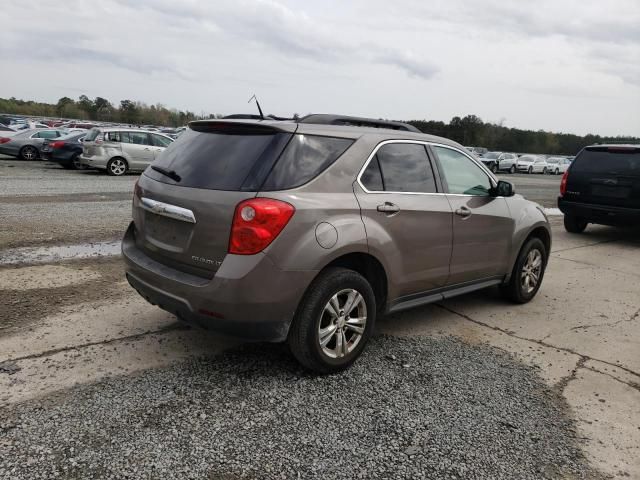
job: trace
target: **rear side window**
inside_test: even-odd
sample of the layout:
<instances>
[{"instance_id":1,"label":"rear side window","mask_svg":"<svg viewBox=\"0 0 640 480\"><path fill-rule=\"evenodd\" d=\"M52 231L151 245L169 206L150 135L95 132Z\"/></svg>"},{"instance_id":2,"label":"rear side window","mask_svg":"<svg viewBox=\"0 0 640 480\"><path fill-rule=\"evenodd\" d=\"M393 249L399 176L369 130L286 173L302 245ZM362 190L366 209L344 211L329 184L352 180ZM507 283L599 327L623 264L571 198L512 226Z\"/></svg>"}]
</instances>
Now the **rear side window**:
<instances>
[{"instance_id":1,"label":"rear side window","mask_svg":"<svg viewBox=\"0 0 640 480\"><path fill-rule=\"evenodd\" d=\"M376 156L380 171L385 191L401 192L435 193L437 190L433 171L424 146L420 144L393 143L384 145L378 149Z\"/></svg>"},{"instance_id":2,"label":"rear side window","mask_svg":"<svg viewBox=\"0 0 640 480\"><path fill-rule=\"evenodd\" d=\"M153 146L160 147L167 147L172 143L171 140L163 136L155 134L151 134L151 135Z\"/></svg>"},{"instance_id":3,"label":"rear side window","mask_svg":"<svg viewBox=\"0 0 640 480\"><path fill-rule=\"evenodd\" d=\"M384 191L384 183L383 183L381 171L378 160L377 155L374 155L367 167L360 177L360 181L368 191L373 192L380 191Z\"/></svg>"},{"instance_id":4,"label":"rear side window","mask_svg":"<svg viewBox=\"0 0 640 480\"><path fill-rule=\"evenodd\" d=\"M189 128L160 155L154 165L173 171L182 178L179 183L151 169L147 169L146 175L158 181L188 187L217 190L238 191L257 191L276 160L291 137L290 134L272 131L266 132L252 131L248 134L232 133L221 133L213 131L196 131Z\"/></svg>"},{"instance_id":5,"label":"rear side window","mask_svg":"<svg viewBox=\"0 0 640 480\"><path fill-rule=\"evenodd\" d=\"M640 176L640 148L632 149L621 148L617 149L613 148L609 149L596 150L586 149L581 152L571 165L571 172L599 173L626 174Z\"/></svg>"},{"instance_id":6,"label":"rear side window","mask_svg":"<svg viewBox=\"0 0 640 480\"><path fill-rule=\"evenodd\" d=\"M122 143L122 142L126 142L128 141L122 138L126 135L128 138L128 133L126 132L106 132L104 138L107 141Z\"/></svg>"},{"instance_id":7,"label":"rear side window","mask_svg":"<svg viewBox=\"0 0 640 480\"><path fill-rule=\"evenodd\" d=\"M271 172L261 190L269 191L290 189L298 187L310 181L336 161L347 149L354 140L341 138L296 134L292 138Z\"/></svg>"},{"instance_id":8,"label":"rear side window","mask_svg":"<svg viewBox=\"0 0 640 480\"><path fill-rule=\"evenodd\" d=\"M144 132L129 132L130 142L130 143L138 145L150 145L149 134L148 134Z\"/></svg>"}]
</instances>

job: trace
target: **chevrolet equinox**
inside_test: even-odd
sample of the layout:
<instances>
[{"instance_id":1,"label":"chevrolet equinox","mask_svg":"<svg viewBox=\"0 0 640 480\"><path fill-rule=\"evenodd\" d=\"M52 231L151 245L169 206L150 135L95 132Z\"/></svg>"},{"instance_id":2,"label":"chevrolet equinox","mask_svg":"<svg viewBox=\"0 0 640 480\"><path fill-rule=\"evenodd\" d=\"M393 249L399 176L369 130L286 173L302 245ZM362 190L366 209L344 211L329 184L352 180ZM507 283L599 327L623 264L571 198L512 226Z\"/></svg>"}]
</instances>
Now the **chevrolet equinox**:
<instances>
[{"instance_id":1,"label":"chevrolet equinox","mask_svg":"<svg viewBox=\"0 0 640 480\"><path fill-rule=\"evenodd\" d=\"M188 129L145 170L134 189L133 219L122 242L128 282L149 302L188 322L247 339L278 342L287 341L294 356L304 367L324 374L346 368L358 358L371 335L378 315L392 313L496 285L510 301L528 303L540 289L552 241L550 227L541 206L514 194L512 184L498 180L462 146L449 140L424 134L409 124L331 115L312 115L296 120L212 120L191 122Z\"/></svg>"}]
</instances>

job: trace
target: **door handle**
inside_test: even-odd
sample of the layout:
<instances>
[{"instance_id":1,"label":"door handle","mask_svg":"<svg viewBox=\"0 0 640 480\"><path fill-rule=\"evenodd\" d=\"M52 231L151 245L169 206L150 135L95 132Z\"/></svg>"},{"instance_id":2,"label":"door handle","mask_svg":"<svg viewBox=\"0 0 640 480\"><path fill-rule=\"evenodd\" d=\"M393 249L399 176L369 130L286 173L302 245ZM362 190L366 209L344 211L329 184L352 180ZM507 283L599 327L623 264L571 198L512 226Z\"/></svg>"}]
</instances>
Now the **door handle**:
<instances>
[{"instance_id":1,"label":"door handle","mask_svg":"<svg viewBox=\"0 0 640 480\"><path fill-rule=\"evenodd\" d=\"M147 151L148 151L151 149L147 147L145 148L143 149Z\"/></svg>"},{"instance_id":2,"label":"door handle","mask_svg":"<svg viewBox=\"0 0 640 480\"><path fill-rule=\"evenodd\" d=\"M460 216L464 219L469 217L472 213L470 209L464 206L462 206L455 211L456 214Z\"/></svg>"},{"instance_id":3,"label":"door handle","mask_svg":"<svg viewBox=\"0 0 640 480\"><path fill-rule=\"evenodd\" d=\"M386 202L382 205L378 205L377 208L377 212L382 212L388 214L392 214L397 213L400 211L400 207L390 202Z\"/></svg>"}]
</instances>

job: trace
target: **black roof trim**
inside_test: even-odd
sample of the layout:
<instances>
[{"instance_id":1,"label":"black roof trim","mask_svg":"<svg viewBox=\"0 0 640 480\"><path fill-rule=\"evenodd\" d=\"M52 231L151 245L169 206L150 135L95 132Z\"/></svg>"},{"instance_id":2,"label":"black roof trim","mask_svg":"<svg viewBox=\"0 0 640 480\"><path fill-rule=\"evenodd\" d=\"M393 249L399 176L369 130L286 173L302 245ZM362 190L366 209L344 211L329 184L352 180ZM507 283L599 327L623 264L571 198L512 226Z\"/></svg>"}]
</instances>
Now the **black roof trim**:
<instances>
[{"instance_id":1,"label":"black roof trim","mask_svg":"<svg viewBox=\"0 0 640 480\"><path fill-rule=\"evenodd\" d=\"M352 126L363 127L380 128L413 132L418 133L423 133L412 125L406 123L368 118L347 116L331 114L311 114L300 119L298 123L333 125Z\"/></svg>"}]
</instances>

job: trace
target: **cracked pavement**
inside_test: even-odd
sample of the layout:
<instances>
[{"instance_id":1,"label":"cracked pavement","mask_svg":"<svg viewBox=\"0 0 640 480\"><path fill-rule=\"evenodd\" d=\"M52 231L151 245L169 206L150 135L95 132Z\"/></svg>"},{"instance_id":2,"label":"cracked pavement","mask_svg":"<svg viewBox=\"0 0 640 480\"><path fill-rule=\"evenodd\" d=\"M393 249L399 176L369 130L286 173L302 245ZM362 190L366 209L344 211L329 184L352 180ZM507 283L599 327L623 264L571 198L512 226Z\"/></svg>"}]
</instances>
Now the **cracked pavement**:
<instances>
[{"instance_id":1,"label":"cracked pavement","mask_svg":"<svg viewBox=\"0 0 640 480\"><path fill-rule=\"evenodd\" d=\"M491 289L380 319L378 332L398 336L453 336L473 344L489 344L512 353L523 362L535 366L546 383L564 396L577 421L581 446L595 468L614 478L640 478L640 249L639 232L621 231L606 227L590 226L584 235L568 235L561 226L561 217L555 217L552 255L540 294L528 305L508 305ZM172 365L185 359L218 352L237 346L238 341L185 327L169 315L147 304L125 283L119 257L75 260L35 265L13 265L0 268L0 408L35 398L43 398L81 384L152 368ZM0 211L20 213L9 217L9 227L0 232L0 250L28 244L40 245L114 240L129 218L129 202L134 176L114 184L112 178L56 170L50 166L37 179L47 186L38 191L37 182L27 181L42 164L12 167L0 160ZM47 195L45 212L28 217L43 205L34 199L38 193ZM50 214L63 208L74 217ZM535 188L535 177L526 179L528 188ZM554 200L548 197L545 202L549 207ZM22 239L32 232L27 243Z\"/></svg>"}]
</instances>

